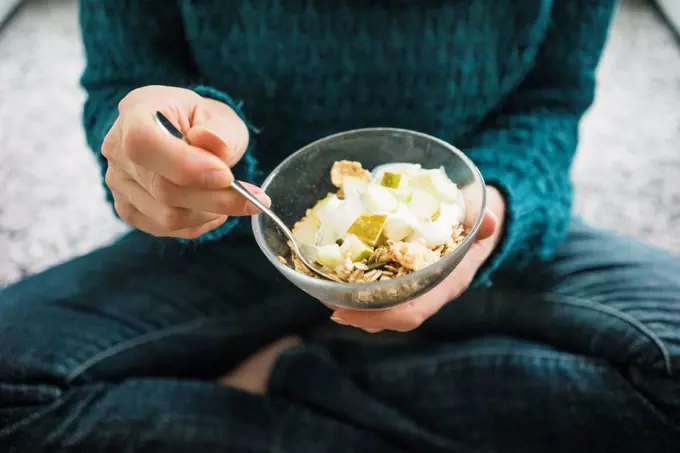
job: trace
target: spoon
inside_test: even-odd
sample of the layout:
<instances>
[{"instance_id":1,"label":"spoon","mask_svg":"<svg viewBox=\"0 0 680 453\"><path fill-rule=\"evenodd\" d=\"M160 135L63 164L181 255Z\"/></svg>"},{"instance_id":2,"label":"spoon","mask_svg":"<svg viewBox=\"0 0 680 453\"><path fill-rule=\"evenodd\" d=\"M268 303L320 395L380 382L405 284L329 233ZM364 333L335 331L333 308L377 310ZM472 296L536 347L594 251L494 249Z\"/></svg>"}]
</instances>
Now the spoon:
<instances>
[{"instance_id":1,"label":"spoon","mask_svg":"<svg viewBox=\"0 0 680 453\"><path fill-rule=\"evenodd\" d=\"M337 277L324 272L323 268L316 260L316 247L309 245L297 242L289 228L285 224L275 213L260 201L257 197L252 194L238 180L233 180L231 187L238 192L256 206L275 223L288 239L291 247L293 251L304 265L317 276L330 280L339 281ZM162 112L156 111L156 120L161 127L170 134L175 137L189 143L187 139L167 118Z\"/></svg>"}]
</instances>

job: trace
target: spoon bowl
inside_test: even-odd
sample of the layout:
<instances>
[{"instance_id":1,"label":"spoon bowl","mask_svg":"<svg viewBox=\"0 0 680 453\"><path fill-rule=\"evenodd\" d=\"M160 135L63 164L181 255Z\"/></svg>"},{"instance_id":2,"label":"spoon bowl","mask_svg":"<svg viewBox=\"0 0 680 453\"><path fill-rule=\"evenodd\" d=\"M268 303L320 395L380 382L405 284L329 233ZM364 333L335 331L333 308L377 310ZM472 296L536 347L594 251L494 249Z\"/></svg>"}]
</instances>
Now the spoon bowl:
<instances>
[{"instance_id":1,"label":"spoon bowl","mask_svg":"<svg viewBox=\"0 0 680 453\"><path fill-rule=\"evenodd\" d=\"M260 209L281 231L288 240L290 245L297 256L308 269L320 277L330 280L336 280L336 278L326 273L323 267L317 261L316 247L297 242L291 231L283 221L268 207L262 203L252 194L238 181L233 181L231 187L237 191Z\"/></svg>"}]
</instances>

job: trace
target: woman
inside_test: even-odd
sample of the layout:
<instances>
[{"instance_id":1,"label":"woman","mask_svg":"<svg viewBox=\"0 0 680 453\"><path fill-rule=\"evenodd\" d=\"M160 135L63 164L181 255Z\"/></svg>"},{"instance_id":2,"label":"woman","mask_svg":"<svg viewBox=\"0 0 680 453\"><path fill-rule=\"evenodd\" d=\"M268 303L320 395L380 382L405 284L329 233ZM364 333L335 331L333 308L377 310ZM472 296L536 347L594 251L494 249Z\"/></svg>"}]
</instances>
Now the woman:
<instances>
[{"instance_id":1,"label":"woman","mask_svg":"<svg viewBox=\"0 0 680 453\"><path fill-rule=\"evenodd\" d=\"M680 439L680 259L570 219L571 193L569 170L576 147L579 119L593 101L596 69L613 9L613 0L348 1L81 1L81 16L87 64L82 81L88 95L84 117L88 142L101 163L108 195L120 217L136 229L114 244L19 283L0 294L0 444L4 451L97 452L275 451L280 452L494 452L677 451ZM265 204L271 201L256 185L277 163L304 144L336 131L380 125L408 128L435 135L460 147L477 163L489 186L489 207L477 241L461 265L434 290L412 302L384 312L364 313L325 307L282 280L257 250L244 219L257 211L228 188L232 177L247 181ZM154 111L161 110L188 136L191 146L167 135L153 122Z\"/></svg>"}]
</instances>

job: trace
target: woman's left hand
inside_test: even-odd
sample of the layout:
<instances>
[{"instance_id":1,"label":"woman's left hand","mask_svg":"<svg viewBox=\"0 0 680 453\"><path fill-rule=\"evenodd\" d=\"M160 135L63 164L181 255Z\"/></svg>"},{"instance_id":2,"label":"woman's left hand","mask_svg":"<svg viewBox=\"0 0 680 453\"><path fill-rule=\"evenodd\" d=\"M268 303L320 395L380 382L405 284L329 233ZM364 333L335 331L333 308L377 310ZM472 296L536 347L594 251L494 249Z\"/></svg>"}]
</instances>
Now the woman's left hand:
<instances>
[{"instance_id":1,"label":"woman's left hand","mask_svg":"<svg viewBox=\"0 0 680 453\"><path fill-rule=\"evenodd\" d=\"M505 203L499 191L492 187L487 187L487 209L475 241L461 262L450 275L429 292L417 298L388 310L380 311L365 311L331 307L334 311L331 319L340 324L353 326L374 334L384 330L390 330L404 332L415 329L432 316L442 307L462 294L472 282L478 270L494 250L502 231L505 212Z\"/></svg>"}]
</instances>

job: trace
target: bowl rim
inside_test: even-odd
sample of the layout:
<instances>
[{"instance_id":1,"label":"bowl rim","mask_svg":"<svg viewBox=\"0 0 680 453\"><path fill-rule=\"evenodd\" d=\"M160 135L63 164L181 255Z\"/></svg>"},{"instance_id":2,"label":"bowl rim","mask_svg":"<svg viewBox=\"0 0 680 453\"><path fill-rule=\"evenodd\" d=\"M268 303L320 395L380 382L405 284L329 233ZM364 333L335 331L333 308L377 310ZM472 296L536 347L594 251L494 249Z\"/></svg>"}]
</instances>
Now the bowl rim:
<instances>
[{"instance_id":1,"label":"bowl rim","mask_svg":"<svg viewBox=\"0 0 680 453\"><path fill-rule=\"evenodd\" d=\"M277 175L277 170L304 153L309 152L315 147L325 142L331 141L341 137L373 132L392 132L418 136L437 143L458 156L476 175L482 186L482 199L480 213L473 226L469 235L464 239L454 251L437 262L418 271L402 276L383 281L356 283L339 282L312 277L296 270L282 263L268 245L262 230L259 225L259 219L263 214L252 215L251 225L256 242L263 253L272 264L284 275L296 276L303 281L322 288L346 291L362 291L390 287L396 282L400 283L415 279L422 275L430 268L435 266L444 268L447 262L454 260L457 256L455 250L466 250L463 256L467 254L469 244L473 242L481 225L486 207L486 185L482 175L477 166L460 150L451 144L434 136L424 133L402 128L386 127L368 127L339 132L318 139L304 146L291 154L282 161L270 172L261 185L262 190L266 193L266 189Z\"/></svg>"}]
</instances>

